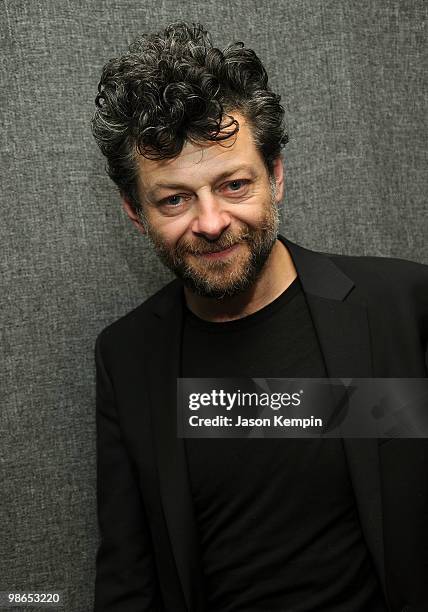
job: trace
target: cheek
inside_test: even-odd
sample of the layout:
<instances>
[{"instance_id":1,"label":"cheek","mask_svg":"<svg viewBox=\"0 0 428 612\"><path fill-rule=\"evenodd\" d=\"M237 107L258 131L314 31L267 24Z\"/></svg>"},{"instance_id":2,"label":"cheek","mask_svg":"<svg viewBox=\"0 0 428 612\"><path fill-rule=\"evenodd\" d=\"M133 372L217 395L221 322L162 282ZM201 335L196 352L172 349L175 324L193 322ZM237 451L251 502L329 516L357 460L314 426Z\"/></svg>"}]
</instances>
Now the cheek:
<instances>
[{"instance_id":1,"label":"cheek","mask_svg":"<svg viewBox=\"0 0 428 612\"><path fill-rule=\"evenodd\" d=\"M235 214L235 219L241 224L245 224L253 228L258 227L266 218L269 212L268 204L270 203L266 202L262 205L254 206L249 206L244 208Z\"/></svg>"},{"instance_id":2,"label":"cheek","mask_svg":"<svg viewBox=\"0 0 428 612\"><path fill-rule=\"evenodd\" d=\"M162 217L161 219L152 219L152 226L163 243L171 247L175 246L186 233L189 226L189 221L183 218L172 218Z\"/></svg>"}]
</instances>

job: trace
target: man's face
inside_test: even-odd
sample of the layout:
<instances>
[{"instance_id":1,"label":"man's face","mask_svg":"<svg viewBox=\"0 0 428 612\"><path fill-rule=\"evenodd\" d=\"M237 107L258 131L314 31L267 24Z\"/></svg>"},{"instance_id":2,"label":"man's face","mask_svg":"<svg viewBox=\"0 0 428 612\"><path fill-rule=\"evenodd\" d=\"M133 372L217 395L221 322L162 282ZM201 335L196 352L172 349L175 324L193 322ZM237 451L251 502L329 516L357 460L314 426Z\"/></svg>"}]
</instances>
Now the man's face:
<instances>
[{"instance_id":1,"label":"man's face","mask_svg":"<svg viewBox=\"0 0 428 612\"><path fill-rule=\"evenodd\" d=\"M250 127L240 113L230 113L239 121L240 127L238 134L220 143L186 144L179 156L171 160L150 160L140 155L139 190L143 209L138 216L139 228L147 233L160 260L192 291L200 296L216 298L236 295L250 288L257 279L275 244L279 227L278 203L281 199L283 190L282 163L278 158L275 168L275 179L269 176L262 159L251 138ZM127 213L131 216L128 204Z\"/></svg>"}]
</instances>

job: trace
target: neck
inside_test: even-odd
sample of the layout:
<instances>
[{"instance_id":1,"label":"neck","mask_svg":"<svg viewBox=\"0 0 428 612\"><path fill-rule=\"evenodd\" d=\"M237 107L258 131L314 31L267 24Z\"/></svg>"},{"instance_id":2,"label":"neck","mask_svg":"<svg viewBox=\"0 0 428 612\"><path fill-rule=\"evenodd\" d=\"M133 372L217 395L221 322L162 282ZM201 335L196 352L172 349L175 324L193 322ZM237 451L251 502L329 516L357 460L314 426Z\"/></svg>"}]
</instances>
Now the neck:
<instances>
[{"instance_id":1,"label":"neck","mask_svg":"<svg viewBox=\"0 0 428 612\"><path fill-rule=\"evenodd\" d=\"M274 300L295 280L297 273L291 257L285 245L277 239L258 279L248 291L238 295L217 300L200 296L184 287L184 293L187 306L193 313L204 320L216 322L223 322L245 317L259 310Z\"/></svg>"}]
</instances>

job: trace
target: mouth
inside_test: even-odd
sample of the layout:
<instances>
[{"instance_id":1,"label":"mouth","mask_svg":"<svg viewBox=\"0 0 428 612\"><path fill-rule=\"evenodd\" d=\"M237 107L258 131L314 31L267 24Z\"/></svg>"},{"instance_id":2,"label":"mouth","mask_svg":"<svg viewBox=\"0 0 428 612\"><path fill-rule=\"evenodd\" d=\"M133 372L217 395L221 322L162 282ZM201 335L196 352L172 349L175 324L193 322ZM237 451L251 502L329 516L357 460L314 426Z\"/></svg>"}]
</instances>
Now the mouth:
<instances>
[{"instance_id":1,"label":"mouth","mask_svg":"<svg viewBox=\"0 0 428 612\"><path fill-rule=\"evenodd\" d=\"M198 256L203 257L209 259L218 259L227 257L228 255L232 253L239 247L239 243L237 243L226 249L218 251L210 252L206 253L202 253Z\"/></svg>"}]
</instances>

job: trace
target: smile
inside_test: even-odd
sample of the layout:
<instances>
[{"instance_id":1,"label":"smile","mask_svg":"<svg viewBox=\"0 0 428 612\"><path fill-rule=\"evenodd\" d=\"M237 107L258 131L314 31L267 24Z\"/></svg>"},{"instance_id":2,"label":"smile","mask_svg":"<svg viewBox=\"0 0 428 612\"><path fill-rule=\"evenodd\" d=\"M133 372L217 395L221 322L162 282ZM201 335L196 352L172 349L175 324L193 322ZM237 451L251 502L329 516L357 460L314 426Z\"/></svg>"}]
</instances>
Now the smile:
<instances>
[{"instance_id":1,"label":"smile","mask_svg":"<svg viewBox=\"0 0 428 612\"><path fill-rule=\"evenodd\" d=\"M210 259L217 259L226 257L230 254L234 252L239 246L239 244L236 244L224 250L216 252L208 253L204 253L199 256Z\"/></svg>"}]
</instances>

